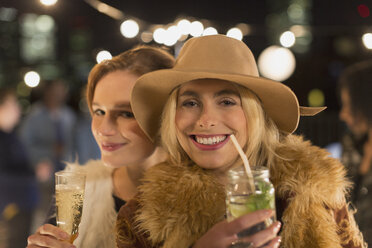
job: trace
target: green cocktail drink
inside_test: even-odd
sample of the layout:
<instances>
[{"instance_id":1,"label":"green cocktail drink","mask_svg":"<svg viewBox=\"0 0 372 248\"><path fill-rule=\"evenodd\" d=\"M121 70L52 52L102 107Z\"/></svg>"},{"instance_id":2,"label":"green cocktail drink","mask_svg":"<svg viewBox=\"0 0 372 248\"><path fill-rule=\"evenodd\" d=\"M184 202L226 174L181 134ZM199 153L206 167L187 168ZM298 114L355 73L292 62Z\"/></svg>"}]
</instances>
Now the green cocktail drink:
<instances>
[{"instance_id":1,"label":"green cocktail drink","mask_svg":"<svg viewBox=\"0 0 372 248\"><path fill-rule=\"evenodd\" d=\"M275 212L275 191L273 186L269 180L269 172L267 168L261 167L257 167L252 170L254 181L254 190L246 174L243 167L231 170L228 172L228 182L226 186L226 194L227 192L226 203L227 219L230 221L241 216L258 210L267 209L271 209ZM239 237L250 235L266 228L276 220L275 216L263 222L258 224L238 234Z\"/></svg>"}]
</instances>

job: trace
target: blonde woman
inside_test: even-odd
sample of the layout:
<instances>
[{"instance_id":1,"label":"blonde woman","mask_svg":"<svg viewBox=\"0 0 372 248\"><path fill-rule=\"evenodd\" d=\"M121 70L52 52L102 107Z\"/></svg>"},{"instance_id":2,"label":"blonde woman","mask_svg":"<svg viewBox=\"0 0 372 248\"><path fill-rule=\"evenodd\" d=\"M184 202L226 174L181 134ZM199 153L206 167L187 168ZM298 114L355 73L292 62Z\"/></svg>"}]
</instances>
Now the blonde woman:
<instances>
[{"instance_id":1,"label":"blonde woman","mask_svg":"<svg viewBox=\"0 0 372 248\"><path fill-rule=\"evenodd\" d=\"M292 134L296 129L301 115L313 115L325 108L301 108L294 93L282 83L259 77L253 54L243 42L221 35L192 38L182 48L174 68L150 73L140 78L133 91L132 104L137 121L150 138L155 139L161 122L160 133L163 145L169 154L169 160L151 168L145 173L144 183L139 190L139 195L120 210L118 218L118 247L195 247L260 247L271 248L280 246L288 248L333 247L366 247L352 215L348 210L345 194L349 186L343 166L336 160L329 157L327 152ZM244 238L238 238L239 232L262 221L272 215L270 211L257 211L243 216L231 222L224 221L226 172L241 161L230 139L233 133L252 165L266 166L270 169L271 179L276 191L276 214L282 224L275 222L265 230ZM162 120L158 117L163 112Z\"/></svg>"}]
</instances>

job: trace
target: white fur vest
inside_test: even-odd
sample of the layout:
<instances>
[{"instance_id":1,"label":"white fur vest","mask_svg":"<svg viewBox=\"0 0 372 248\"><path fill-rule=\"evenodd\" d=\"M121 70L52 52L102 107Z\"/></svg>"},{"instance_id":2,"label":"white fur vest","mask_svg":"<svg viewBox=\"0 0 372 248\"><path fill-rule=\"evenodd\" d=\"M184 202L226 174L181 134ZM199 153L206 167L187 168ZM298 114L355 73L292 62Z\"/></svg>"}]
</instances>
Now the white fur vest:
<instances>
[{"instance_id":1,"label":"white fur vest","mask_svg":"<svg viewBox=\"0 0 372 248\"><path fill-rule=\"evenodd\" d=\"M79 228L79 235L73 244L79 248L112 248L116 247L115 236L115 226L117 215L115 208L114 200L112 195L113 191L112 173L113 169L105 166L99 160L95 161L91 160L84 167L76 164L68 164L66 170L82 170L87 174L86 181L84 201L82 218Z\"/></svg>"}]
</instances>

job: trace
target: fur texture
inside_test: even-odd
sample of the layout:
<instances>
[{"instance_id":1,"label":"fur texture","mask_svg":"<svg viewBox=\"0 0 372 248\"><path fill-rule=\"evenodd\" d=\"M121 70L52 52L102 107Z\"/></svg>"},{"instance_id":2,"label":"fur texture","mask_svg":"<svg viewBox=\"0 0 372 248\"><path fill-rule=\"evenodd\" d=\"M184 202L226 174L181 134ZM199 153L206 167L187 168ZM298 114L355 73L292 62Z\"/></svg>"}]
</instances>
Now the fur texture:
<instances>
[{"instance_id":1,"label":"fur texture","mask_svg":"<svg viewBox=\"0 0 372 248\"><path fill-rule=\"evenodd\" d=\"M97 160L98 161L89 161L86 165L82 166L75 164L69 164L65 170L78 170L83 171L87 174L82 218L79 228L79 235L74 244L79 248L111 248L116 247L115 234L115 226L117 215L115 208L114 200L112 195L113 191L112 174L113 169L103 165L101 161Z\"/></svg>"},{"instance_id":2,"label":"fur texture","mask_svg":"<svg viewBox=\"0 0 372 248\"><path fill-rule=\"evenodd\" d=\"M306 142L300 137L288 135L276 151L279 157L275 162L275 166L270 168L271 180L275 187L277 197L287 200L287 205L282 218L283 223L281 247L290 248L314 248L367 247L354 221L352 213L348 213L345 196L350 185L345 178L345 171L342 165L325 151ZM140 188L139 208L136 214L137 228L148 235L152 243L167 248L179 247L184 248L188 247L216 223L224 218L225 210L225 194L223 186L217 182L215 178L205 171L196 166L186 167L174 166L164 163L149 169L145 176L144 184ZM337 223L335 215L339 209L344 209L346 214L341 223Z\"/></svg>"},{"instance_id":3,"label":"fur texture","mask_svg":"<svg viewBox=\"0 0 372 248\"><path fill-rule=\"evenodd\" d=\"M283 199L288 199L288 204L283 214L283 228L281 232L283 247L290 248L313 248L326 248L330 247L334 248L345 247L351 243L358 247L362 247L363 243L363 239L354 221L352 213L348 213L346 217L343 221L349 223L348 227L340 228L340 223L336 223L335 219L334 212L347 206L345 196L351 184L345 178L346 173L344 168L338 160L331 158L326 150L311 145L309 141L304 141L298 136L290 135L280 147L276 151L280 158L276 159L273 168L270 168L271 180L276 190L276 195ZM339 232L348 233L348 238L340 238Z\"/></svg>"}]
</instances>

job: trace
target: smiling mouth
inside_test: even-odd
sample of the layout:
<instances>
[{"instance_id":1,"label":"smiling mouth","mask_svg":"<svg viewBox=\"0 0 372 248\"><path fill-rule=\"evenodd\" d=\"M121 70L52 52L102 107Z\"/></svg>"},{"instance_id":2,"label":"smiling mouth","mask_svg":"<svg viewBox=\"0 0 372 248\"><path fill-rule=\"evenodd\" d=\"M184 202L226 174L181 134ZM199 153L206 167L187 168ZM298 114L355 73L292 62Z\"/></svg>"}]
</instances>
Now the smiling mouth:
<instances>
[{"instance_id":1,"label":"smiling mouth","mask_svg":"<svg viewBox=\"0 0 372 248\"><path fill-rule=\"evenodd\" d=\"M190 136L196 143L204 145L215 145L221 143L227 139L228 135L222 135L210 136L206 136L190 135Z\"/></svg>"},{"instance_id":2,"label":"smiling mouth","mask_svg":"<svg viewBox=\"0 0 372 248\"><path fill-rule=\"evenodd\" d=\"M125 143L104 143L101 145L102 149L102 150L111 152L114 151L118 150L119 149L125 145Z\"/></svg>"}]
</instances>

